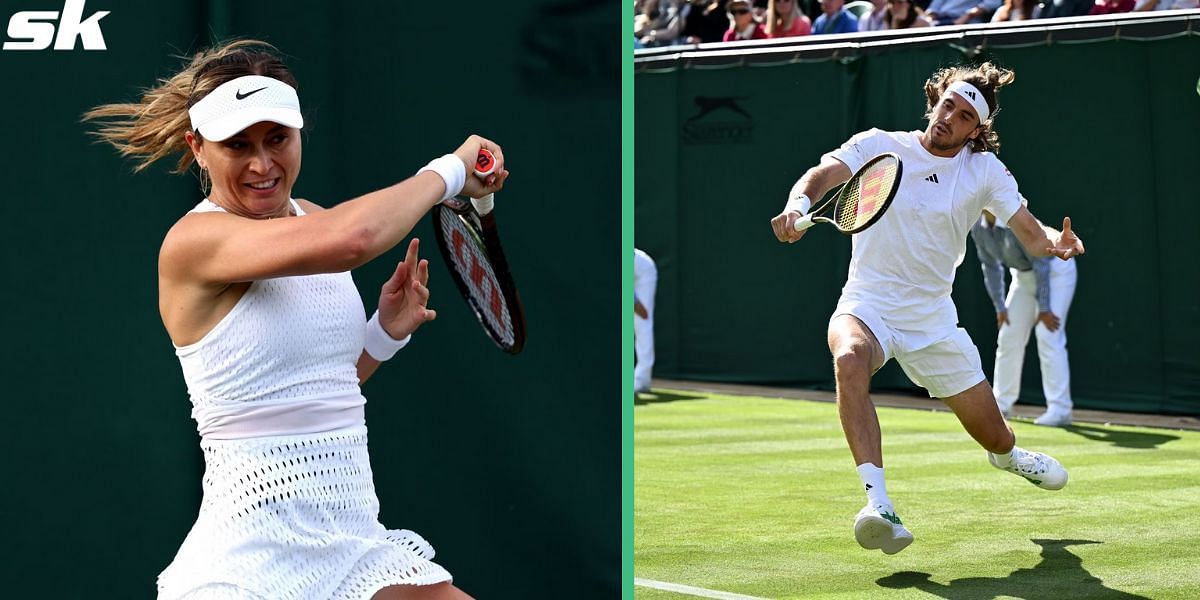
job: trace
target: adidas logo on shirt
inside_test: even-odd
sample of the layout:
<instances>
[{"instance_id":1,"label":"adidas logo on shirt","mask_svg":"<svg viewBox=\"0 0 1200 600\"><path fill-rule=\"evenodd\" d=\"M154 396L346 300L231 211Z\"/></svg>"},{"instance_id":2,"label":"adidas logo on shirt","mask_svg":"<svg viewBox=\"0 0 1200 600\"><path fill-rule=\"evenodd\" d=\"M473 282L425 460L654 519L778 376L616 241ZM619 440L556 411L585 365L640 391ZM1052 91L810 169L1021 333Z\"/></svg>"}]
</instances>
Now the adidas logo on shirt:
<instances>
[{"instance_id":1,"label":"adidas logo on shirt","mask_svg":"<svg viewBox=\"0 0 1200 600\"><path fill-rule=\"evenodd\" d=\"M924 179L928 181L935 183L940 183L936 174L934 174Z\"/></svg>"}]
</instances>

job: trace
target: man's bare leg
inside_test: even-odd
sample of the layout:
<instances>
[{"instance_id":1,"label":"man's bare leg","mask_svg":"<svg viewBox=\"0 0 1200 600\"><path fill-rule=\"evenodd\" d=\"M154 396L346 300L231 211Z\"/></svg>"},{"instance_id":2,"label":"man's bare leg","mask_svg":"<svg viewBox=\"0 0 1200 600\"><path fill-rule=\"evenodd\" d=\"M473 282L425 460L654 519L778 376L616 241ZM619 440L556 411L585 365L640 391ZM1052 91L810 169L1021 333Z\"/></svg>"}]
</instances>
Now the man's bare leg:
<instances>
[{"instance_id":1,"label":"man's bare leg","mask_svg":"<svg viewBox=\"0 0 1200 600\"><path fill-rule=\"evenodd\" d=\"M969 389L942 400L953 411L966 431L985 449L995 454L1006 454L1014 447L1015 439L1012 430L1000 412L992 389L985 379Z\"/></svg>"},{"instance_id":2,"label":"man's bare leg","mask_svg":"<svg viewBox=\"0 0 1200 600\"><path fill-rule=\"evenodd\" d=\"M1016 474L1044 489L1057 490L1065 486L1068 480L1068 473L1057 460L1042 453L1024 450L1015 446L1015 436L998 409L993 392L985 379L967 390L943 400L954 412L967 432L988 452L989 462L996 467Z\"/></svg>"},{"instance_id":3,"label":"man's bare leg","mask_svg":"<svg viewBox=\"0 0 1200 600\"><path fill-rule=\"evenodd\" d=\"M873 333L862 321L850 315L840 315L831 320L828 333L828 342L833 359L837 386L837 403L840 421L858 472L868 496L868 503L855 518L855 538L861 546L868 549L880 549L887 554L895 554L911 544L913 537L900 521L887 495L884 482L880 427L876 411L869 395L870 376L884 363L884 352Z\"/></svg>"},{"instance_id":4,"label":"man's bare leg","mask_svg":"<svg viewBox=\"0 0 1200 600\"><path fill-rule=\"evenodd\" d=\"M876 338L864 323L852 315L839 315L830 322L828 333L828 343L833 358L836 383L837 406L843 430L856 465L871 463L882 469L881 433L876 410L869 396L870 377L883 364L884 352Z\"/></svg>"}]
</instances>

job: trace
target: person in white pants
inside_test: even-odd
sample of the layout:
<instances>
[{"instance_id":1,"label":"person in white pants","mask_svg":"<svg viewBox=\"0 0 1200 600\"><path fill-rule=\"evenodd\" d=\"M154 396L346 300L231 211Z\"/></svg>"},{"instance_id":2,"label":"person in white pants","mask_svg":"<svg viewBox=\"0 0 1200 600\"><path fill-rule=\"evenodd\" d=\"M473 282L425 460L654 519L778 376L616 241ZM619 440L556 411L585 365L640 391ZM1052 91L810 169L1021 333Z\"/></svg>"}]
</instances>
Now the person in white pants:
<instances>
[{"instance_id":1,"label":"person in white pants","mask_svg":"<svg viewBox=\"0 0 1200 600\"><path fill-rule=\"evenodd\" d=\"M1008 417L1019 396L1025 349L1031 330L1035 331L1047 410L1035 420L1035 424L1060 427L1071 424L1073 405L1070 392L1070 375L1065 327L1077 280L1074 258L1066 261L1032 257L1023 249L1013 232L987 211L971 231L982 266L986 286L996 310L999 331L994 374L994 386L998 408ZM1010 271L1012 283L1005 296L1004 267Z\"/></svg>"},{"instance_id":2,"label":"person in white pants","mask_svg":"<svg viewBox=\"0 0 1200 600\"><path fill-rule=\"evenodd\" d=\"M648 392L650 388L651 378L655 355L653 326L654 318L654 300L657 283L657 268L653 259L643 251L635 248L634 272L635 315L634 324L636 362L634 372L634 380L635 392Z\"/></svg>"}]
</instances>

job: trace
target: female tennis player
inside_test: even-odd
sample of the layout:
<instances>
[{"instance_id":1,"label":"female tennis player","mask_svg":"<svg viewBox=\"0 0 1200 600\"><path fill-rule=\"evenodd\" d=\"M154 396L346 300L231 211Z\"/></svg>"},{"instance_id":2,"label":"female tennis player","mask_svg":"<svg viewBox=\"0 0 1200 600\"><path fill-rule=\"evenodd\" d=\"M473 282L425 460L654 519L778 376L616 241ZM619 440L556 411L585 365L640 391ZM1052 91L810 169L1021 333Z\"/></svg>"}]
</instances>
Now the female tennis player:
<instances>
[{"instance_id":1,"label":"female tennis player","mask_svg":"<svg viewBox=\"0 0 1200 600\"><path fill-rule=\"evenodd\" d=\"M411 530L388 530L378 522L378 502L373 485L360 384L409 340L414 330L437 315L428 306L428 262L418 258L418 240L412 239L405 258L382 288L377 312L369 321L349 272L399 244L432 205L460 193L477 198L501 189L508 175L500 146L473 135L453 153L437 158L411 178L325 210L313 202L291 198L301 168L301 114L294 76L266 43L243 39L201 52L180 72L144 92L139 102L99 106L84 117L104 121L96 134L124 154L141 158L137 170L179 152L178 172L198 164L205 198L167 232L159 256L160 313L183 368L206 463L200 514L171 564L158 577L159 598L235 598L456 599L469 597L452 585L450 573L434 562L432 546ZM499 166L486 180L466 176L481 148L491 149Z\"/></svg>"},{"instance_id":2,"label":"female tennis player","mask_svg":"<svg viewBox=\"0 0 1200 600\"><path fill-rule=\"evenodd\" d=\"M985 450L992 466L1014 473L1045 489L1059 490L1067 484L1068 472L1053 457L1015 447L1015 436L998 410L993 392L983 373L979 353L966 331L960 327L951 294L954 275L964 256L967 233L985 209L1005 221L1031 255L1067 258L1084 253L1083 244L1071 230L1069 217L1051 239L1021 201L1014 178L994 154L999 147L999 136L992 128L999 88L1013 81L1013 73L986 62L978 67L951 67L935 72L925 84L928 125L924 131L888 132L874 129L855 135L800 178L784 211L770 221L775 235L780 242L794 242L804 235L792 226L811 206L810 198L819 198L873 157L885 152L897 153L904 163L903 177L890 209L869 229L855 235L847 282L828 326L828 344L834 359L839 418L869 500L855 520L855 537L861 546L894 555L914 540L897 515L885 489L879 421L868 391L871 376L890 359L895 357L909 378L951 408L965 429Z\"/></svg>"}]
</instances>

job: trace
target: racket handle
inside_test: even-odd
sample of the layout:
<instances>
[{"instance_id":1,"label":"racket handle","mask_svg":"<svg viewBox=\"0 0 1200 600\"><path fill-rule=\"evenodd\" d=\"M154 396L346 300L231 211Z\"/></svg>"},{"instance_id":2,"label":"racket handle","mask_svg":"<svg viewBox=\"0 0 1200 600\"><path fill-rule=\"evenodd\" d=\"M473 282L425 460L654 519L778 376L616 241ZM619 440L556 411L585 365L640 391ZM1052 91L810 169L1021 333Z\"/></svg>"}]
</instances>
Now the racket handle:
<instances>
[{"instance_id":1,"label":"racket handle","mask_svg":"<svg viewBox=\"0 0 1200 600\"><path fill-rule=\"evenodd\" d=\"M477 213L482 217L493 211L494 205L494 193L490 193L480 198L471 198L470 200Z\"/></svg>"},{"instance_id":2,"label":"racket handle","mask_svg":"<svg viewBox=\"0 0 1200 600\"><path fill-rule=\"evenodd\" d=\"M813 217L811 213L804 215L794 223L794 230L798 232L806 230L814 225Z\"/></svg>"},{"instance_id":3,"label":"racket handle","mask_svg":"<svg viewBox=\"0 0 1200 600\"><path fill-rule=\"evenodd\" d=\"M474 168L474 174L480 178L485 178L493 173L496 167L496 161L494 156L491 151L481 148L477 157L476 164Z\"/></svg>"}]
</instances>

